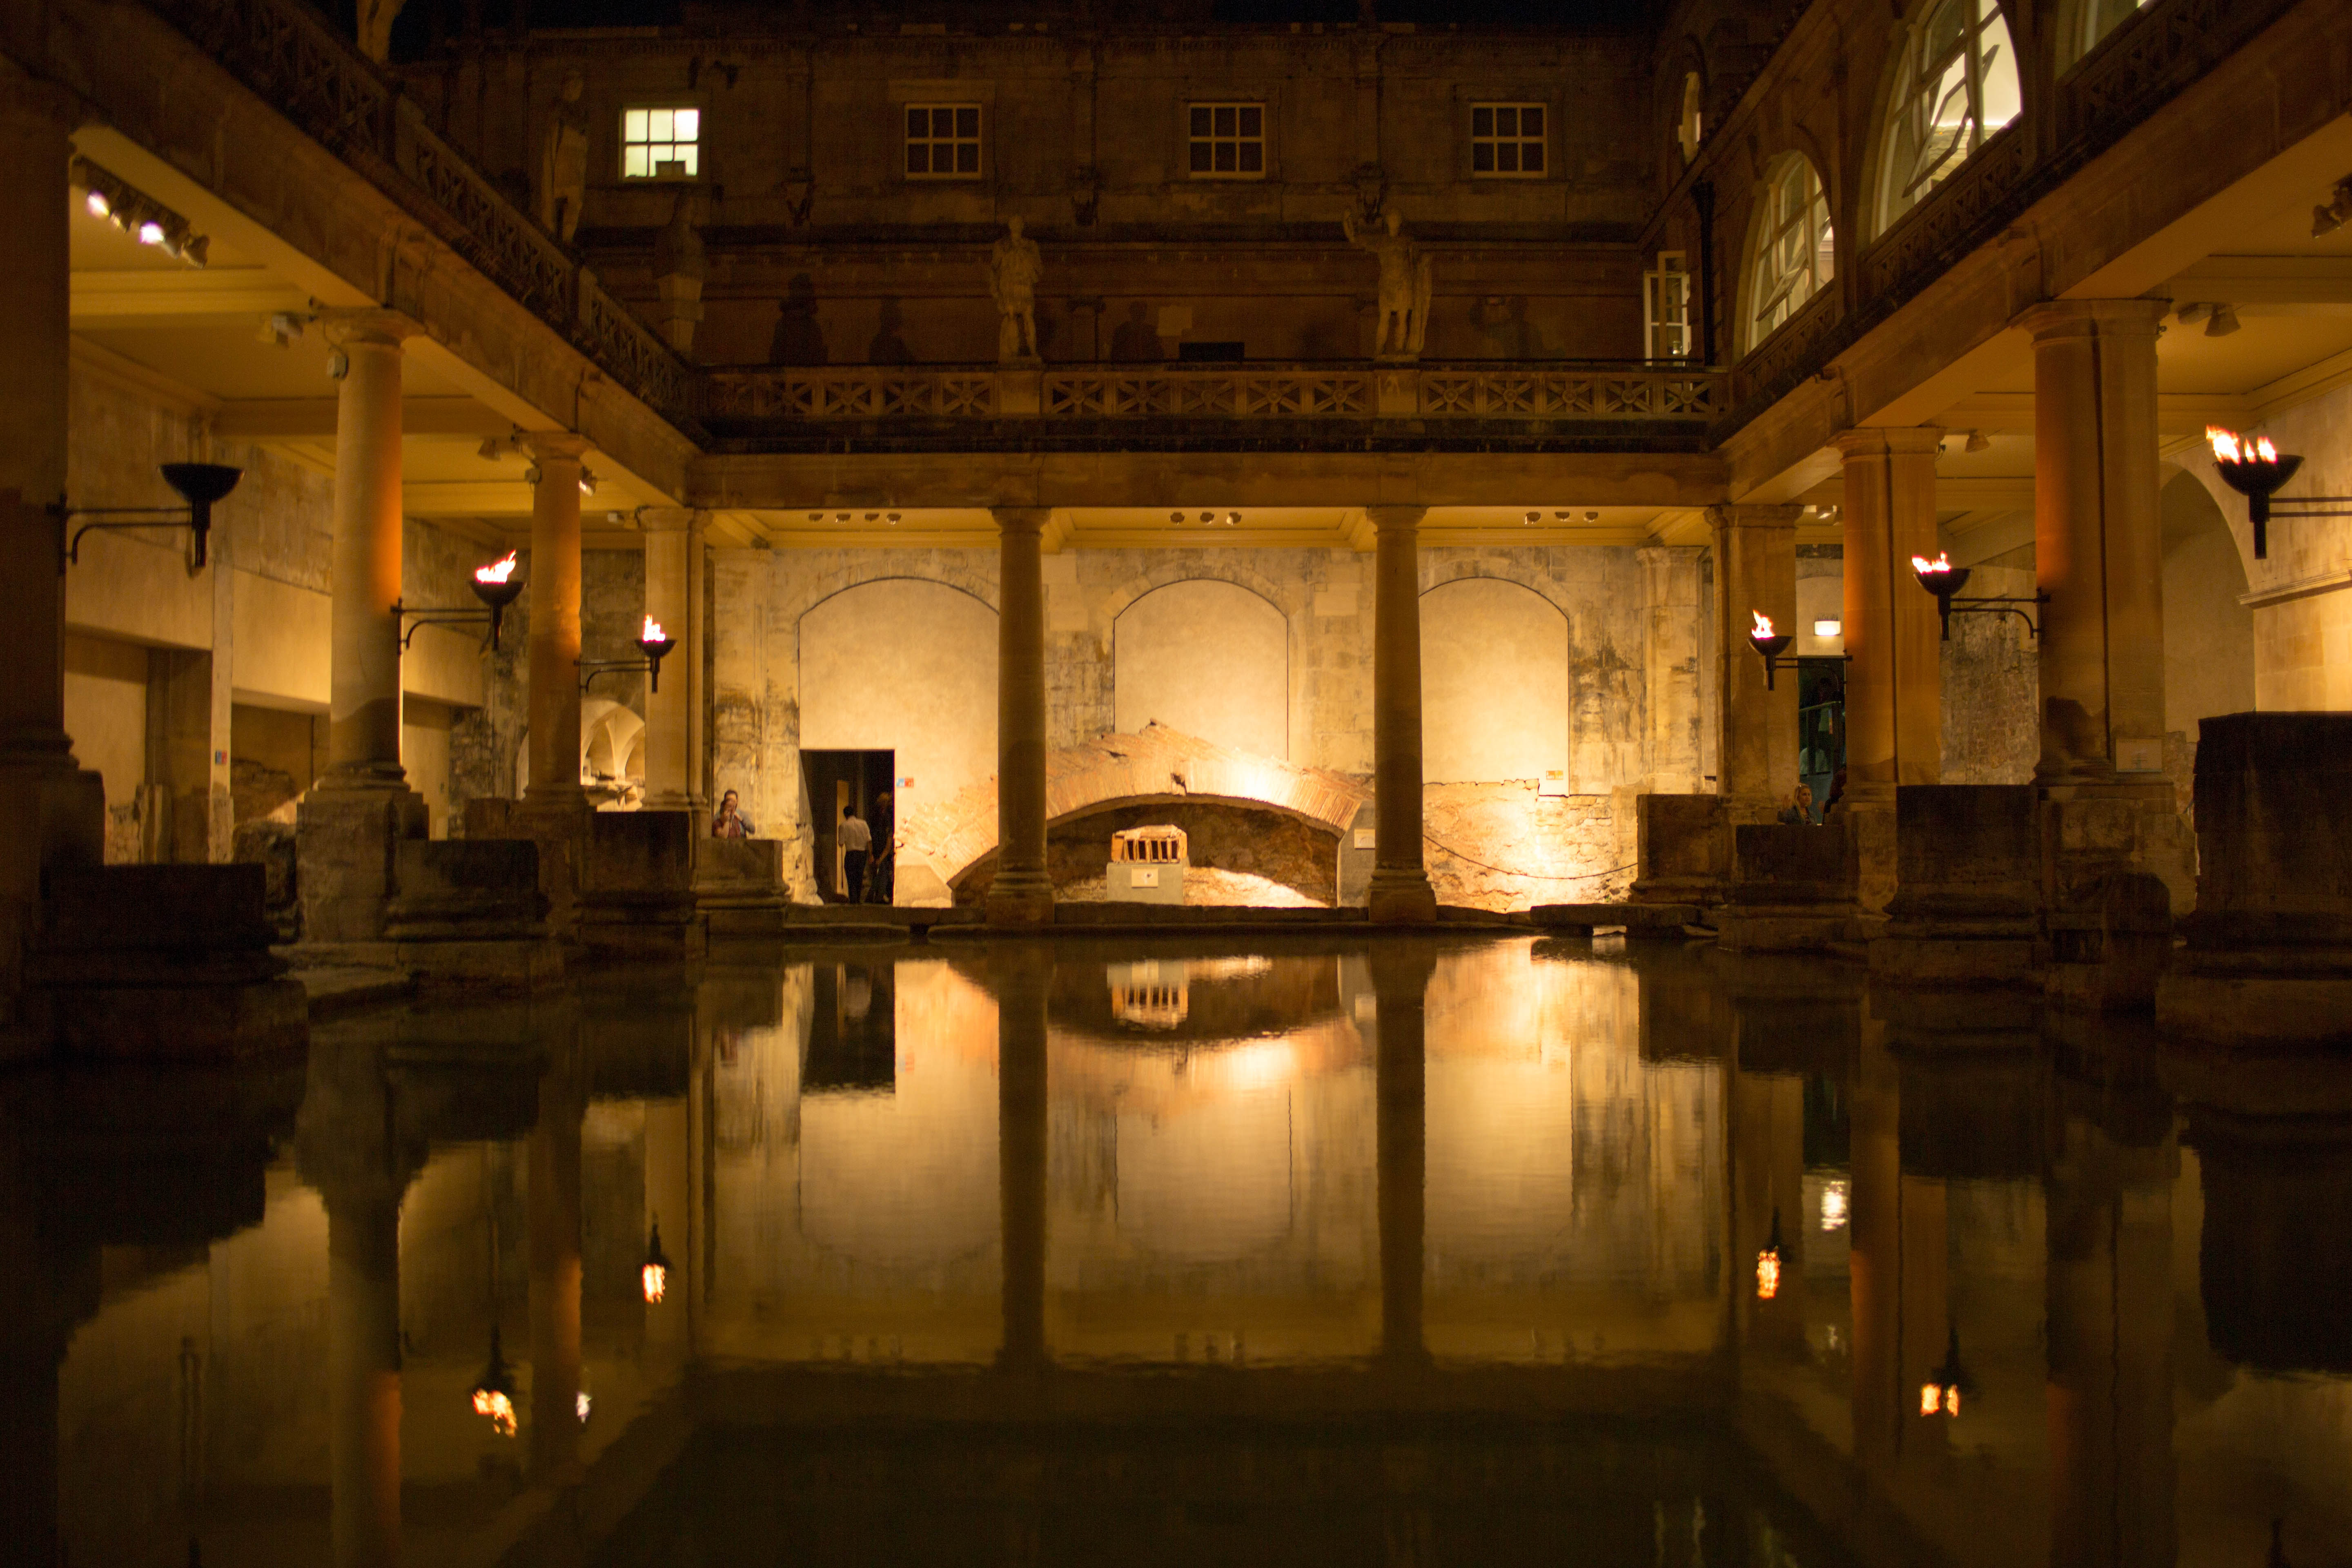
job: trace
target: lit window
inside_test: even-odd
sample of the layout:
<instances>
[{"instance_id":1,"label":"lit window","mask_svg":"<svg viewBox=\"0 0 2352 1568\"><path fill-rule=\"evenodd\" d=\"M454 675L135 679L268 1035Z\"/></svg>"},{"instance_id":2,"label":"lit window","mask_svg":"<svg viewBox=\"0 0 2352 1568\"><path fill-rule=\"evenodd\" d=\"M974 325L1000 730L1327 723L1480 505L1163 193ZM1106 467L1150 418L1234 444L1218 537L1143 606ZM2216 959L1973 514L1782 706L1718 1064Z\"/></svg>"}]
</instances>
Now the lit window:
<instances>
[{"instance_id":1,"label":"lit window","mask_svg":"<svg viewBox=\"0 0 2352 1568\"><path fill-rule=\"evenodd\" d=\"M1472 168L1475 177L1540 177L1546 171L1546 105L1494 103L1473 105L1471 127Z\"/></svg>"},{"instance_id":2,"label":"lit window","mask_svg":"<svg viewBox=\"0 0 2352 1568\"><path fill-rule=\"evenodd\" d=\"M625 179L698 178L699 110L693 108L630 109L624 112L622 174Z\"/></svg>"},{"instance_id":3,"label":"lit window","mask_svg":"<svg viewBox=\"0 0 2352 1568\"><path fill-rule=\"evenodd\" d=\"M1265 110L1262 103L1194 103L1189 106L1189 172L1195 177L1262 177L1265 172Z\"/></svg>"},{"instance_id":4,"label":"lit window","mask_svg":"<svg viewBox=\"0 0 2352 1568\"><path fill-rule=\"evenodd\" d=\"M1695 355L1689 312L1690 283L1684 252L1658 252L1656 269L1644 275L1646 357L1653 361L1685 359Z\"/></svg>"},{"instance_id":5,"label":"lit window","mask_svg":"<svg viewBox=\"0 0 2352 1568\"><path fill-rule=\"evenodd\" d=\"M1697 72L1688 72L1684 79L1681 107L1677 126L1676 138L1685 163L1694 161L1703 136L1703 84Z\"/></svg>"},{"instance_id":6,"label":"lit window","mask_svg":"<svg viewBox=\"0 0 2352 1568\"><path fill-rule=\"evenodd\" d=\"M1987 137L2016 118L2021 108L2020 82L2011 37L1996 0L1937 0L1908 36L1885 143L1878 222L1882 229L1902 216L1978 151Z\"/></svg>"},{"instance_id":7,"label":"lit window","mask_svg":"<svg viewBox=\"0 0 2352 1568\"><path fill-rule=\"evenodd\" d=\"M981 172L982 107L975 104L911 104L907 107L906 172L909 178L979 178Z\"/></svg>"},{"instance_id":8,"label":"lit window","mask_svg":"<svg viewBox=\"0 0 2352 1568\"><path fill-rule=\"evenodd\" d=\"M1791 153L1775 166L1754 230L1755 238L1749 264L1748 349L1760 343L1832 279L1834 270L1834 237L1825 194L1810 161Z\"/></svg>"}]
</instances>

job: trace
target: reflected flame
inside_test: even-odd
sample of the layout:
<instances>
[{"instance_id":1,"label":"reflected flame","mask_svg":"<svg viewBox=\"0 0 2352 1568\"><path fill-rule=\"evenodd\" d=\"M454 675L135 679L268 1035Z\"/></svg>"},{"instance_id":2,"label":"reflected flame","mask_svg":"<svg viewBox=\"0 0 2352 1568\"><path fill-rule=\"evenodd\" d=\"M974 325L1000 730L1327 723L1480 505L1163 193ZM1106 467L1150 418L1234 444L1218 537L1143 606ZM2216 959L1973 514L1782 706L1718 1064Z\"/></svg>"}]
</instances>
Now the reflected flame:
<instances>
[{"instance_id":1,"label":"reflected flame","mask_svg":"<svg viewBox=\"0 0 2352 1568\"><path fill-rule=\"evenodd\" d=\"M648 1304L656 1304L662 1301L666 1293L667 1269L663 1264L646 1263L642 1269L643 1295Z\"/></svg>"},{"instance_id":2,"label":"reflected flame","mask_svg":"<svg viewBox=\"0 0 2352 1568\"><path fill-rule=\"evenodd\" d=\"M1758 1300L1769 1301L1776 1298L1779 1290L1781 1268L1781 1258L1776 1248L1768 1248L1760 1252L1758 1258L1756 1292Z\"/></svg>"},{"instance_id":3,"label":"reflected flame","mask_svg":"<svg viewBox=\"0 0 2352 1568\"><path fill-rule=\"evenodd\" d=\"M1931 574L1948 573L1955 570L1948 557L1948 552L1943 552L1933 561L1916 555L1911 558L1915 572L1924 574Z\"/></svg>"},{"instance_id":4,"label":"reflected flame","mask_svg":"<svg viewBox=\"0 0 2352 1568\"><path fill-rule=\"evenodd\" d=\"M650 643L667 640L667 636L661 625L648 614L644 618L642 634L639 640L644 643Z\"/></svg>"},{"instance_id":5,"label":"reflected flame","mask_svg":"<svg viewBox=\"0 0 2352 1568\"><path fill-rule=\"evenodd\" d=\"M1820 1226L1825 1232L1836 1231L1844 1227L1848 1220L1849 1187L1845 1180L1830 1181L1823 1188L1820 1215Z\"/></svg>"},{"instance_id":6,"label":"reflected flame","mask_svg":"<svg viewBox=\"0 0 2352 1568\"><path fill-rule=\"evenodd\" d=\"M1942 1401L1942 1389L1939 1384L1930 1383L1921 1385L1919 1413L1923 1416L1932 1416L1938 1414Z\"/></svg>"},{"instance_id":7,"label":"reflected flame","mask_svg":"<svg viewBox=\"0 0 2352 1568\"><path fill-rule=\"evenodd\" d=\"M586 1423L590 1417L593 1405L592 1396L586 1391L581 1391L576 1394L575 1405L576 1418L583 1424Z\"/></svg>"},{"instance_id":8,"label":"reflected flame","mask_svg":"<svg viewBox=\"0 0 2352 1568\"><path fill-rule=\"evenodd\" d=\"M1769 637L1776 635L1773 622L1770 617L1759 611L1750 611L1754 623L1754 629L1750 636L1759 638Z\"/></svg>"},{"instance_id":9,"label":"reflected flame","mask_svg":"<svg viewBox=\"0 0 2352 1568\"><path fill-rule=\"evenodd\" d=\"M2274 465L2279 459L2274 444L2265 436L2249 442L2242 440L2236 433L2221 427L2208 426L2205 433L2217 461L2236 464L2253 462Z\"/></svg>"},{"instance_id":10,"label":"reflected flame","mask_svg":"<svg viewBox=\"0 0 2352 1568\"><path fill-rule=\"evenodd\" d=\"M510 551L502 560L478 567L474 574L476 581L485 584L503 584L509 581L518 565L518 552Z\"/></svg>"},{"instance_id":11,"label":"reflected flame","mask_svg":"<svg viewBox=\"0 0 2352 1568\"><path fill-rule=\"evenodd\" d=\"M511 1400L506 1394L485 1389L477 1389L473 1395L473 1405L478 1414L488 1416L498 1436L511 1437L517 1433L516 1413Z\"/></svg>"}]
</instances>

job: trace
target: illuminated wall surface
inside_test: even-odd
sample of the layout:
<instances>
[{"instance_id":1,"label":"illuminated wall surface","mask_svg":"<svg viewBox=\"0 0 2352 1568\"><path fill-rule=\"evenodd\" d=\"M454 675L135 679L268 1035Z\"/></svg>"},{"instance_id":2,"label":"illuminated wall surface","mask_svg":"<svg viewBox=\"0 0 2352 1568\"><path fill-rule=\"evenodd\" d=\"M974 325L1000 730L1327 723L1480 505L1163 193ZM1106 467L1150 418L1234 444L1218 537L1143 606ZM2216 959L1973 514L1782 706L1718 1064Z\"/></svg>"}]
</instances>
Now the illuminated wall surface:
<instances>
[{"instance_id":1,"label":"illuminated wall surface","mask_svg":"<svg viewBox=\"0 0 2352 1568\"><path fill-rule=\"evenodd\" d=\"M2036 1054L1961 1062L1893 1049L1861 1000L1811 1007L1822 1038L1794 1040L1706 958L1510 941L1250 952L1063 947L1025 972L979 948L857 952L711 976L697 990L406 1026L324 1027L275 1143L151 1194L131 1180L86 1222L108 1245L20 1229L32 1311L13 1326L14 1450L39 1456L53 1418L55 1480L72 1563L181 1563L194 1535L208 1563L329 1562L331 1500L349 1489L334 1415L371 1375L352 1360L352 1322L396 1324L389 1362L406 1562L467 1562L547 1478L627 1473L629 1445L674 1416L689 1368L705 1424L605 1548L607 1563L658 1563L698 1529L712 1561L773 1561L777 1538L814 1541L808 1561L913 1560L922 1531L1037 1533L1047 1561L1119 1546L1122 1509L1181 1532L1171 1562L1275 1550L1332 1562L1427 1532L1444 1561L1517 1560L1477 1531L1582 1543L1592 1563L2260 1563L2273 1515L2352 1540L2352 1354L2338 1241L2283 1239L2352 1192L2341 1140L2281 1151L2162 1098L2125 1109L2058 1081ZM519 1431L509 1437L473 1408L496 1325ZM1004 1428L1044 1397L1084 1426ZM666 1290L649 1303L643 1271L657 1222ZM397 1273L364 1263L371 1213ZM1045 1070L1002 1074L1000 1055L1025 1050ZM58 1352L49 1416L37 1368Z\"/></svg>"}]
</instances>

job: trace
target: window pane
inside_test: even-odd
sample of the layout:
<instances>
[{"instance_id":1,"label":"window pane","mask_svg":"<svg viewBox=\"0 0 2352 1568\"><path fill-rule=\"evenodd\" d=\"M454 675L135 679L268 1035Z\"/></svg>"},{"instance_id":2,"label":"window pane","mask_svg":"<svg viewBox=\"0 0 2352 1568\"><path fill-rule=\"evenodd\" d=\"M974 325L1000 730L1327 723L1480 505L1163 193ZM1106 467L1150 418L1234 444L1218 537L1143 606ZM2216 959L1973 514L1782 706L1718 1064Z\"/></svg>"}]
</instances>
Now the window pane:
<instances>
[{"instance_id":1,"label":"window pane","mask_svg":"<svg viewBox=\"0 0 2352 1568\"><path fill-rule=\"evenodd\" d=\"M980 135L981 112L978 107L963 107L956 110L956 133L960 138L975 139Z\"/></svg>"},{"instance_id":2,"label":"window pane","mask_svg":"<svg viewBox=\"0 0 2352 1568\"><path fill-rule=\"evenodd\" d=\"M1240 134L1248 137L1256 137L1262 135L1262 108L1255 106L1244 106L1240 112Z\"/></svg>"},{"instance_id":3,"label":"window pane","mask_svg":"<svg viewBox=\"0 0 2352 1568\"><path fill-rule=\"evenodd\" d=\"M1519 146L1516 142L1498 142L1496 149L1497 172L1507 173L1517 173Z\"/></svg>"},{"instance_id":4,"label":"window pane","mask_svg":"<svg viewBox=\"0 0 2352 1568\"><path fill-rule=\"evenodd\" d=\"M1231 136L1235 133L1236 111L1233 106L1218 106L1214 112L1214 133L1220 136Z\"/></svg>"},{"instance_id":5,"label":"window pane","mask_svg":"<svg viewBox=\"0 0 2352 1568\"><path fill-rule=\"evenodd\" d=\"M953 134L954 112L951 109L940 108L931 110L931 135L940 139L950 139Z\"/></svg>"},{"instance_id":6,"label":"window pane","mask_svg":"<svg viewBox=\"0 0 2352 1568\"><path fill-rule=\"evenodd\" d=\"M691 142L698 140L698 127L699 110L695 109L681 109L676 112L675 126L675 138L682 142Z\"/></svg>"},{"instance_id":7,"label":"window pane","mask_svg":"<svg viewBox=\"0 0 2352 1568\"><path fill-rule=\"evenodd\" d=\"M649 110L648 124L649 140L657 142L667 142L673 139L675 116L673 111L668 110Z\"/></svg>"},{"instance_id":8,"label":"window pane","mask_svg":"<svg viewBox=\"0 0 2352 1568\"><path fill-rule=\"evenodd\" d=\"M1213 142L1214 152L1214 167L1217 172L1234 172L1235 168L1235 148L1234 143L1229 142Z\"/></svg>"},{"instance_id":9,"label":"window pane","mask_svg":"<svg viewBox=\"0 0 2352 1568\"><path fill-rule=\"evenodd\" d=\"M690 179L698 175L698 143L687 143L677 149L677 154L683 163L683 174Z\"/></svg>"},{"instance_id":10,"label":"window pane","mask_svg":"<svg viewBox=\"0 0 2352 1568\"><path fill-rule=\"evenodd\" d=\"M929 172L929 142L912 141L907 147L907 171L910 174L925 174Z\"/></svg>"},{"instance_id":11,"label":"window pane","mask_svg":"<svg viewBox=\"0 0 2352 1568\"><path fill-rule=\"evenodd\" d=\"M919 107L908 109L907 115L907 135L911 139L919 139L927 135L929 121L928 110Z\"/></svg>"},{"instance_id":12,"label":"window pane","mask_svg":"<svg viewBox=\"0 0 2352 1568\"><path fill-rule=\"evenodd\" d=\"M1490 141L1474 143L1473 153L1474 173L1494 173L1494 144Z\"/></svg>"},{"instance_id":13,"label":"window pane","mask_svg":"<svg viewBox=\"0 0 2352 1568\"><path fill-rule=\"evenodd\" d=\"M1515 136L1517 132L1517 112L1515 107L1502 106L1496 109L1496 133L1501 136Z\"/></svg>"},{"instance_id":14,"label":"window pane","mask_svg":"<svg viewBox=\"0 0 2352 1568\"><path fill-rule=\"evenodd\" d=\"M1192 136L1204 137L1211 134L1211 110L1207 106L1196 105L1190 110L1190 132Z\"/></svg>"},{"instance_id":15,"label":"window pane","mask_svg":"<svg viewBox=\"0 0 2352 1568\"><path fill-rule=\"evenodd\" d=\"M1488 137L1494 134L1494 110L1487 107L1474 108L1472 128L1474 136Z\"/></svg>"},{"instance_id":16,"label":"window pane","mask_svg":"<svg viewBox=\"0 0 2352 1568\"><path fill-rule=\"evenodd\" d=\"M980 150L976 142L962 142L956 147L956 169L959 174L977 174L980 166Z\"/></svg>"},{"instance_id":17,"label":"window pane","mask_svg":"<svg viewBox=\"0 0 2352 1568\"><path fill-rule=\"evenodd\" d=\"M1522 150L1522 167L1525 172L1540 173L1544 168L1544 145L1539 142L1524 143Z\"/></svg>"},{"instance_id":18,"label":"window pane","mask_svg":"<svg viewBox=\"0 0 2352 1568\"><path fill-rule=\"evenodd\" d=\"M1521 134L1533 138L1542 135L1544 131L1544 109L1540 106L1526 106L1520 110Z\"/></svg>"},{"instance_id":19,"label":"window pane","mask_svg":"<svg viewBox=\"0 0 2352 1568\"><path fill-rule=\"evenodd\" d=\"M1190 144L1190 168L1192 173L1211 172L1212 144L1206 141L1195 141Z\"/></svg>"},{"instance_id":20,"label":"window pane","mask_svg":"<svg viewBox=\"0 0 2352 1568\"><path fill-rule=\"evenodd\" d=\"M647 111L641 110L631 110L625 112L625 141L632 142L642 142L647 140Z\"/></svg>"},{"instance_id":21,"label":"window pane","mask_svg":"<svg viewBox=\"0 0 2352 1568\"><path fill-rule=\"evenodd\" d=\"M1263 142L1251 141L1240 143L1240 171L1245 173L1259 173L1263 171Z\"/></svg>"},{"instance_id":22,"label":"window pane","mask_svg":"<svg viewBox=\"0 0 2352 1568\"><path fill-rule=\"evenodd\" d=\"M624 176L629 178L647 178L651 173L648 150L643 143L628 145L625 150Z\"/></svg>"}]
</instances>

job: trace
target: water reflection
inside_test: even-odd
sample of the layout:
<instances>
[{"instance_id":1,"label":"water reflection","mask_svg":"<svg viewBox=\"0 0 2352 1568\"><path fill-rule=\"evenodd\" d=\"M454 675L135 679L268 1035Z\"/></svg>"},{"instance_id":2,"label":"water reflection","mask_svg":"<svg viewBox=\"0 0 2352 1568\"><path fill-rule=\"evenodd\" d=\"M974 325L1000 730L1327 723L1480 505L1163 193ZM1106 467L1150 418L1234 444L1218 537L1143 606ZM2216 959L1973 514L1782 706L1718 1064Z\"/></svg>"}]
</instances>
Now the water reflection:
<instances>
[{"instance_id":1,"label":"water reflection","mask_svg":"<svg viewBox=\"0 0 2352 1568\"><path fill-rule=\"evenodd\" d=\"M1256 952L1023 944L834 952L533 1006L396 1016L322 1028L304 1068L245 1075L23 1076L0 1085L8 1152L0 1213L23 1285L7 1333L4 1533L27 1562L229 1563L496 1562L504 1550L575 1552L590 1519L599 1562L1257 1561L2156 1564L2263 1562L2276 1517L2291 1563L2326 1565L2352 1532L2352 1251L2312 1220L2352 1199L2352 1072L2172 1058L2131 1032L1865 995L1853 972L1701 952L1622 952L1523 940L1331 945L1294 939ZM475 1409L495 1344L515 1414L509 1431ZM657 1301L643 1287L656 1228L667 1276Z\"/></svg>"}]
</instances>

